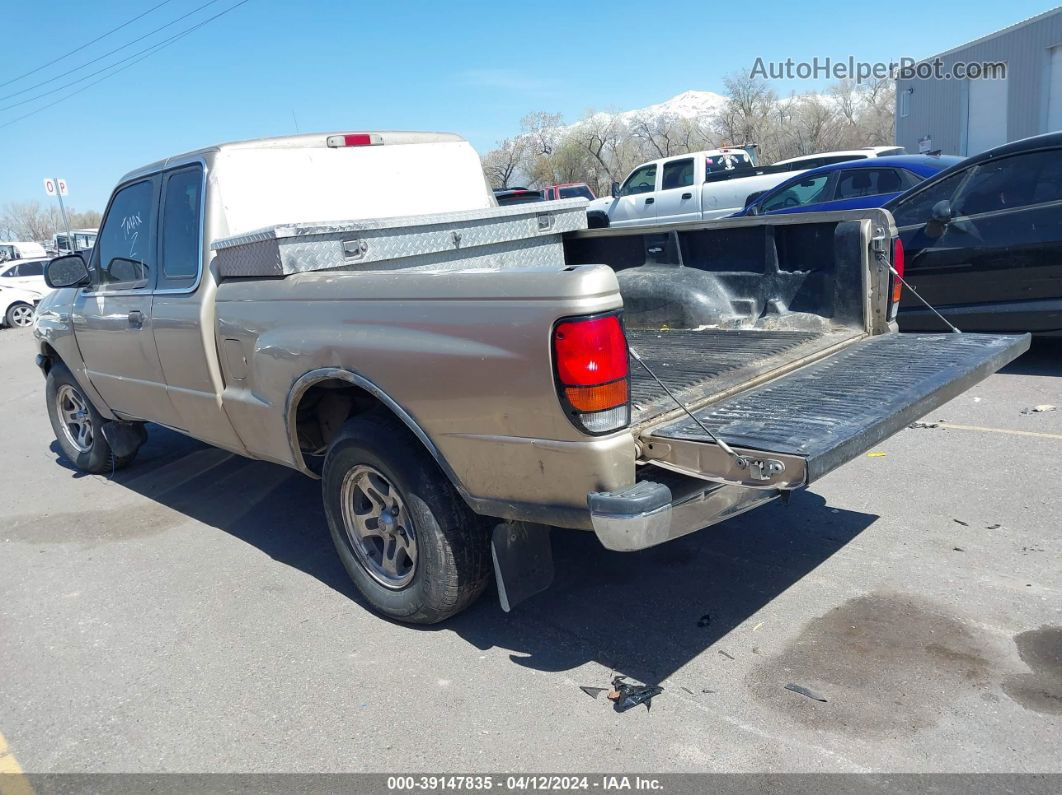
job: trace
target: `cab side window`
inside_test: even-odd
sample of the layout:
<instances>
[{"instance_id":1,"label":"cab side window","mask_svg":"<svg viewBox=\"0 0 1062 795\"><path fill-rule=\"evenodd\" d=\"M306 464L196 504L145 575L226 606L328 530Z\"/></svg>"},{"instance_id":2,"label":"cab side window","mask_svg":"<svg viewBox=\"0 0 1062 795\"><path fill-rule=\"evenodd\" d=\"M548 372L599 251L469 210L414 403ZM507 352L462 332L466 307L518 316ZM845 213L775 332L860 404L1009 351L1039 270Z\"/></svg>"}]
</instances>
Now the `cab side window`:
<instances>
[{"instance_id":1,"label":"cab side window","mask_svg":"<svg viewBox=\"0 0 1062 795\"><path fill-rule=\"evenodd\" d=\"M150 179L124 187L116 193L109 208L95 248L92 260L97 290L101 292L145 288L153 277L155 265L154 236L155 218L155 188Z\"/></svg>"},{"instance_id":2,"label":"cab side window","mask_svg":"<svg viewBox=\"0 0 1062 795\"><path fill-rule=\"evenodd\" d=\"M666 162L663 167L662 190L676 189L693 185L694 179L694 162L693 157L681 160Z\"/></svg>"},{"instance_id":3,"label":"cab side window","mask_svg":"<svg viewBox=\"0 0 1062 795\"><path fill-rule=\"evenodd\" d=\"M656 163L638 169L631 174L622 187L619 193L622 196L651 192L655 190L655 185L657 169Z\"/></svg>"},{"instance_id":4,"label":"cab side window","mask_svg":"<svg viewBox=\"0 0 1062 795\"><path fill-rule=\"evenodd\" d=\"M193 287L199 275L202 251L200 233L203 170L199 165L166 174L163 190L161 233L161 268L158 289L175 289Z\"/></svg>"},{"instance_id":5,"label":"cab side window","mask_svg":"<svg viewBox=\"0 0 1062 795\"><path fill-rule=\"evenodd\" d=\"M924 224L930 220L933 206L941 200L951 200L960 185L969 172L969 168L956 173L920 190L891 208L897 227L903 227Z\"/></svg>"},{"instance_id":6,"label":"cab side window","mask_svg":"<svg viewBox=\"0 0 1062 795\"><path fill-rule=\"evenodd\" d=\"M982 213L1015 209L1031 205L1062 199L1062 175L1060 171L1058 149L1015 155L978 165L972 177L963 187L955 201L954 212L963 215L977 215Z\"/></svg>"}]
</instances>

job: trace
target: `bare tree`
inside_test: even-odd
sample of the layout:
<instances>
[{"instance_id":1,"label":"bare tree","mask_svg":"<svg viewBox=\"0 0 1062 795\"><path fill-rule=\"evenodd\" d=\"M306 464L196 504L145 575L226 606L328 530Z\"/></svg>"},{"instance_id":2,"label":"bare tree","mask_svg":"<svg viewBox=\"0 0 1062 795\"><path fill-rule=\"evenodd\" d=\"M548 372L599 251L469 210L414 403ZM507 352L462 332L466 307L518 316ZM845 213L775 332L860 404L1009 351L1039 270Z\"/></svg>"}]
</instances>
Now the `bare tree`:
<instances>
[{"instance_id":1,"label":"bare tree","mask_svg":"<svg viewBox=\"0 0 1062 795\"><path fill-rule=\"evenodd\" d=\"M754 79L746 72L726 77L727 102L718 112L689 117L671 113L661 115L588 112L580 122L564 127L562 116L539 111L523 116L520 135L502 142L483 157L484 169L493 185L506 188L517 178L535 186L562 182L586 182L599 193L606 192L611 182L622 178L641 162L726 145L758 145L762 163L826 150L890 143L893 139L894 88L888 80L856 85L843 81L823 93L809 93L780 99L767 82Z\"/></svg>"},{"instance_id":2,"label":"bare tree","mask_svg":"<svg viewBox=\"0 0 1062 795\"><path fill-rule=\"evenodd\" d=\"M11 202L5 205L0 213L0 229L6 238L41 242L50 241L57 231L62 231L62 219L57 207L51 203L43 204L35 200L23 202ZM100 213L96 211L79 212L68 208L67 212L72 228L87 228L98 227L100 222Z\"/></svg>"},{"instance_id":3,"label":"bare tree","mask_svg":"<svg viewBox=\"0 0 1062 795\"><path fill-rule=\"evenodd\" d=\"M24 240L39 241L49 240L54 235L60 224L60 219L58 209L50 204L42 205L36 199L24 202L10 202L3 207L3 225L11 231L14 237Z\"/></svg>"},{"instance_id":4,"label":"bare tree","mask_svg":"<svg viewBox=\"0 0 1062 795\"><path fill-rule=\"evenodd\" d=\"M502 189L510 187L510 183L523 161L525 155L526 143L521 137L514 139L506 139L498 144L497 148L490 151L481 158L484 171L492 187Z\"/></svg>"}]
</instances>

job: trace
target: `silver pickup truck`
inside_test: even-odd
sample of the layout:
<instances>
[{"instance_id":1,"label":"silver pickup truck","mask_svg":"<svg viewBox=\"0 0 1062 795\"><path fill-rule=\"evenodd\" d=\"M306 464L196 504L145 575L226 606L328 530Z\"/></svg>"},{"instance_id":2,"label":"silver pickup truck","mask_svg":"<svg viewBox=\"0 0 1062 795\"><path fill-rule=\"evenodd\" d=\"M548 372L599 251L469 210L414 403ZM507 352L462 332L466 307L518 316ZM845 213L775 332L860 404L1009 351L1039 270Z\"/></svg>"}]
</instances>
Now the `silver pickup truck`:
<instances>
[{"instance_id":1,"label":"silver pickup truck","mask_svg":"<svg viewBox=\"0 0 1062 795\"><path fill-rule=\"evenodd\" d=\"M638 550L690 533L808 485L1004 365L1028 348L1028 336L894 333L902 255L891 216L882 210L777 216L630 229L587 230L582 199L497 208L471 146L453 135L384 132L311 135L220 145L154 163L124 176L111 198L91 257L58 257L46 267L52 292L39 304L34 323L51 422L64 455L86 472L130 465L152 422L248 457L276 462L321 480L328 522L339 555L359 590L380 613L408 622L439 622L471 604L495 573L504 608L543 588L550 580L549 527L592 531L611 550Z\"/></svg>"}]
</instances>

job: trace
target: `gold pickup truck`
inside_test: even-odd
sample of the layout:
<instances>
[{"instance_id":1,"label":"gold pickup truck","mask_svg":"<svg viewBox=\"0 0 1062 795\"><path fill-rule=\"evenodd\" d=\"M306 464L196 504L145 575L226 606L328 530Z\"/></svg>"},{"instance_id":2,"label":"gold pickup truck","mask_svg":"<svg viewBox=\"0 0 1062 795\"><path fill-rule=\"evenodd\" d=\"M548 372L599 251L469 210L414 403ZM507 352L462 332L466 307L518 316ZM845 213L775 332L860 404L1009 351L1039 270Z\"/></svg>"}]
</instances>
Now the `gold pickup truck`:
<instances>
[{"instance_id":1,"label":"gold pickup truck","mask_svg":"<svg viewBox=\"0 0 1062 795\"><path fill-rule=\"evenodd\" d=\"M373 132L309 135L220 145L160 161L125 175L111 197L92 255L58 257L46 267L51 293L39 305L34 321L51 422L64 455L86 472L130 465L152 422L251 458L273 461L320 479L329 525L339 555L358 588L379 611L398 620L427 623L445 619L473 602L494 572L506 610L550 581L549 527L594 531L607 549L635 551L703 528L807 485L990 374L1027 349L1028 336L895 333L903 258L891 216L883 210L764 217L625 229L586 230L586 203L580 199L497 207L468 142L448 134Z\"/></svg>"}]
</instances>

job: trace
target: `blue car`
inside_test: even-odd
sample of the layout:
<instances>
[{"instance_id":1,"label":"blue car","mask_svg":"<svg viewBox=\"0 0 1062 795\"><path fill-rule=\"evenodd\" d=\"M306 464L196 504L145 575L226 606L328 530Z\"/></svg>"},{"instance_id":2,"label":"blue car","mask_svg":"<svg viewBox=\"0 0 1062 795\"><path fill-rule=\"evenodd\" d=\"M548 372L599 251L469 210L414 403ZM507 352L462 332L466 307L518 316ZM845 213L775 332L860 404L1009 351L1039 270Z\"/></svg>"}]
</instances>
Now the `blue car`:
<instances>
[{"instance_id":1,"label":"blue car","mask_svg":"<svg viewBox=\"0 0 1062 795\"><path fill-rule=\"evenodd\" d=\"M843 210L879 207L928 178L960 162L962 158L953 156L900 155L864 159L830 164L803 172L762 193L750 196L744 209L734 217L755 215Z\"/></svg>"}]
</instances>

